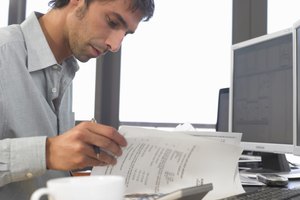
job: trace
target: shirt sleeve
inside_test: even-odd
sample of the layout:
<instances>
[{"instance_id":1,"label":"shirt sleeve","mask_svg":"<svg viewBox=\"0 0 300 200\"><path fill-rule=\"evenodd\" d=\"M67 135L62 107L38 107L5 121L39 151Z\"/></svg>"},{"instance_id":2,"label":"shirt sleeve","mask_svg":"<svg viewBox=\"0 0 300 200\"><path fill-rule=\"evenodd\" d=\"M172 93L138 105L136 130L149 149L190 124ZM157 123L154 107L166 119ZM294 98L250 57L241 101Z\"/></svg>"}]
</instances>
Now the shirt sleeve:
<instances>
[{"instance_id":1,"label":"shirt sleeve","mask_svg":"<svg viewBox=\"0 0 300 200\"><path fill-rule=\"evenodd\" d=\"M30 137L11 139L6 139L0 140L0 187L9 183L19 181L30 179L34 177L39 176L46 172L46 159L45 161L46 153L46 136L39 137Z\"/></svg>"}]
</instances>

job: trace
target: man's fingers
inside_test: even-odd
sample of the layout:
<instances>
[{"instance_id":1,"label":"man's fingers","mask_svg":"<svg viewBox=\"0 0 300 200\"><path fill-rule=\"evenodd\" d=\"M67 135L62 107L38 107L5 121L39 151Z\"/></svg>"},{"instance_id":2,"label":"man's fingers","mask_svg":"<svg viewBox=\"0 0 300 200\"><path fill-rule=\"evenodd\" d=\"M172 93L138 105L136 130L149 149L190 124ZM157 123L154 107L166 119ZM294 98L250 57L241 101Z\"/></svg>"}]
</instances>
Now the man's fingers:
<instances>
[{"instance_id":1,"label":"man's fingers","mask_svg":"<svg viewBox=\"0 0 300 200\"><path fill-rule=\"evenodd\" d=\"M80 124L77 126L81 126L82 131L80 133L79 131L78 139L83 141L88 144L94 145L109 153L109 152L113 154L114 155L119 156L123 153L121 147L127 145L126 139L119 133L114 128L100 124L98 124L90 122L84 122Z\"/></svg>"},{"instance_id":2,"label":"man's fingers","mask_svg":"<svg viewBox=\"0 0 300 200\"><path fill-rule=\"evenodd\" d=\"M95 164L98 165L102 163L102 164L105 163L107 165L112 165L116 164L117 161L116 158L103 150L100 150L99 155L98 157L96 153L97 152L95 152L93 147L92 146L85 152L87 156L94 160L93 163L97 163ZM95 166L94 164L93 166Z\"/></svg>"},{"instance_id":3,"label":"man's fingers","mask_svg":"<svg viewBox=\"0 0 300 200\"><path fill-rule=\"evenodd\" d=\"M83 122L65 133L55 137L47 138L46 143L46 165L48 169L61 170L69 170L83 168L89 166L109 165L113 165L117 162L115 156L120 156L122 152L121 146L126 146L127 143L124 137L117 132L114 128L94 123L88 122ZM94 149L94 145L100 147L100 152L98 158L97 153Z\"/></svg>"},{"instance_id":4,"label":"man's fingers","mask_svg":"<svg viewBox=\"0 0 300 200\"><path fill-rule=\"evenodd\" d=\"M97 156L93 156L93 159L97 161L97 165L101 164L105 163L103 164L110 165L115 165L117 162L116 158L102 151L101 153L100 151L98 158Z\"/></svg>"},{"instance_id":5,"label":"man's fingers","mask_svg":"<svg viewBox=\"0 0 300 200\"><path fill-rule=\"evenodd\" d=\"M122 150L120 147L120 146L110 139L105 137L105 136L100 135L93 133L91 133L85 140L86 143L96 146L94 148L95 153L97 153L96 151L97 149L95 148L99 147L100 149L100 151L110 152L112 154L116 156L121 156L122 154Z\"/></svg>"},{"instance_id":6,"label":"man's fingers","mask_svg":"<svg viewBox=\"0 0 300 200\"><path fill-rule=\"evenodd\" d=\"M107 138L111 139L113 141L117 144L124 147L125 146L127 145L127 141L126 140L117 130L112 127L100 124L89 122L90 126L88 126L89 131L90 131L96 134L104 136Z\"/></svg>"}]
</instances>

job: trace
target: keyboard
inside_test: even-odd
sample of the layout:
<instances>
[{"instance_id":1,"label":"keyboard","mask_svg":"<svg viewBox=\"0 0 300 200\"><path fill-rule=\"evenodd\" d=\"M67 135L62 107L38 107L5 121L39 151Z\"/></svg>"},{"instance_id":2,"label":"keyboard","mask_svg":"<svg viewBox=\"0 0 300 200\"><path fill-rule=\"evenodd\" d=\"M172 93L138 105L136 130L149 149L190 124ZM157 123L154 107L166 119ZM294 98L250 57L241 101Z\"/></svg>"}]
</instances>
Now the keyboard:
<instances>
[{"instance_id":1,"label":"keyboard","mask_svg":"<svg viewBox=\"0 0 300 200\"><path fill-rule=\"evenodd\" d=\"M263 187L259 189L254 191L248 192L234 196L223 199L224 200L300 200L300 188L291 189L279 187Z\"/></svg>"}]
</instances>

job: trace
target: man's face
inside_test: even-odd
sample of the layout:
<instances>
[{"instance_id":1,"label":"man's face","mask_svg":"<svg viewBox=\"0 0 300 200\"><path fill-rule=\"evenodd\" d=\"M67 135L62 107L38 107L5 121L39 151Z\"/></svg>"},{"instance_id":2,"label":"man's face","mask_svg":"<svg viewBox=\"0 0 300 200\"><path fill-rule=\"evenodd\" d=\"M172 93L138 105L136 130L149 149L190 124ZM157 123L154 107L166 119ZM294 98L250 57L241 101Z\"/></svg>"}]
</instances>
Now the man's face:
<instances>
[{"instance_id":1,"label":"man's face","mask_svg":"<svg viewBox=\"0 0 300 200\"><path fill-rule=\"evenodd\" d=\"M87 8L83 0L79 0L79 2L70 13L67 17L66 21L67 25L64 31L65 38L73 55L82 62L86 62L91 58L95 58L102 55L108 51L115 52L119 50L123 39L126 34L129 34L134 32L142 18L142 14L138 10L134 12L128 10L128 0L118 0L101 2L96 0L90 3L89 7Z\"/></svg>"}]
</instances>

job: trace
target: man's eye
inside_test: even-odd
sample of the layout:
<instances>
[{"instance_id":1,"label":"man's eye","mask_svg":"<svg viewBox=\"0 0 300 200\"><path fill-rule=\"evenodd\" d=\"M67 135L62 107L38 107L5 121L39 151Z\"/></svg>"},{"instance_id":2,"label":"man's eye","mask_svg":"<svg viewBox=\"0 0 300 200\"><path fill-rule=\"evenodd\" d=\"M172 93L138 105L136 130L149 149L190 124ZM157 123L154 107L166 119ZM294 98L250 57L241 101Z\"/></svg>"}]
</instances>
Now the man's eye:
<instances>
[{"instance_id":1,"label":"man's eye","mask_svg":"<svg viewBox=\"0 0 300 200\"><path fill-rule=\"evenodd\" d=\"M118 27L118 23L112 20L111 19L109 16L106 16L106 20L108 24L111 28L115 28L114 29Z\"/></svg>"}]
</instances>

